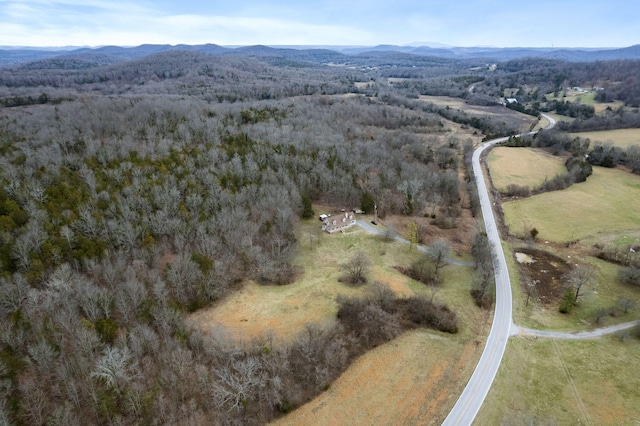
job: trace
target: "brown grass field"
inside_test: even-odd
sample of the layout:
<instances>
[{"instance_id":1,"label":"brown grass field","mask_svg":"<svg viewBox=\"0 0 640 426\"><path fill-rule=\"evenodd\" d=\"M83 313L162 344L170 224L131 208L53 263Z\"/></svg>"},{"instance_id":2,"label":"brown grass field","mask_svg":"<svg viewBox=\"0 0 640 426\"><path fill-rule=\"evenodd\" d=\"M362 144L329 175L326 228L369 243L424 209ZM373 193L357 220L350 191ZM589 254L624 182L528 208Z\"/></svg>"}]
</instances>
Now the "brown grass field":
<instances>
[{"instance_id":1,"label":"brown grass field","mask_svg":"<svg viewBox=\"0 0 640 426\"><path fill-rule=\"evenodd\" d=\"M469 293L472 268L448 265L442 271L444 284L435 297L435 301L446 304L457 312L461 332L453 335L427 330L412 331L362 356L324 393L277 422L281 424L439 424L448 413L471 374L480 355L492 314L475 307ZM343 234L328 234L321 232L317 218L302 222L298 235L299 251L297 262L305 270L297 281L288 286L261 286L252 282L245 283L241 289L211 307L192 314L188 320L192 326L204 331L222 326L241 340L269 333L284 344L289 341L310 322L325 324L334 320L337 309L336 296L364 294L367 286L354 288L338 282L341 272L337 266L360 250L367 254L373 265L370 279L384 282L399 295L430 294L427 287L399 273L393 266L408 265L421 254L405 244L384 241L381 237L370 235L356 227ZM364 221L372 218L358 216Z\"/></svg>"},{"instance_id":2,"label":"brown grass field","mask_svg":"<svg viewBox=\"0 0 640 426\"><path fill-rule=\"evenodd\" d=\"M527 148L497 147L491 150L487 160L491 171L491 175L494 186L500 191L504 191L509 184L516 184L522 186L527 186L531 189L538 187L547 179L566 172L564 165L564 159L560 157L552 155L542 149Z\"/></svg>"},{"instance_id":3,"label":"brown grass field","mask_svg":"<svg viewBox=\"0 0 640 426\"><path fill-rule=\"evenodd\" d=\"M617 129L617 130L571 133L571 136L591 139L592 145L598 142L601 143L609 143L614 146L622 148L626 148L633 145L640 145L640 129Z\"/></svg>"}]
</instances>

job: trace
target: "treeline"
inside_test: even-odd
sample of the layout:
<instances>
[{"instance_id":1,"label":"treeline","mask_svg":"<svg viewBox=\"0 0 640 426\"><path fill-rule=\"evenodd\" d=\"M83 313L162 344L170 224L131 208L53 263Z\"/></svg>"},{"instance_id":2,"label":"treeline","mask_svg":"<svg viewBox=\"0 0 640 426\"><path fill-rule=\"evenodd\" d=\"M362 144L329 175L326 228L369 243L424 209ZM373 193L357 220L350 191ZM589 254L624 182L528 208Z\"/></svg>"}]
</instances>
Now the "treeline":
<instances>
[{"instance_id":1,"label":"treeline","mask_svg":"<svg viewBox=\"0 0 640 426\"><path fill-rule=\"evenodd\" d=\"M570 132L595 131L608 130L624 128L640 128L640 112L637 110L629 110L622 107L615 110L609 109L603 114L596 115L587 119L577 120L569 122L561 122L557 123L557 129Z\"/></svg>"},{"instance_id":2,"label":"treeline","mask_svg":"<svg viewBox=\"0 0 640 426\"><path fill-rule=\"evenodd\" d=\"M498 98L504 96L504 90L511 88L536 87L536 90L527 91L520 89L516 95L520 102L546 101L543 96L548 93L561 93L565 88L578 86L590 88L596 86L605 89L598 92L599 99L608 101L619 100L630 106L636 107L640 105L640 61L630 60L601 61L586 63L575 63L535 58L524 58L498 64L496 72L488 73L485 80L475 85L475 91L488 94Z\"/></svg>"},{"instance_id":3,"label":"treeline","mask_svg":"<svg viewBox=\"0 0 640 426\"><path fill-rule=\"evenodd\" d=\"M557 175L550 179L546 179L541 185L535 188L531 188L526 185L508 184L503 194L508 196L527 197L545 192L565 189L576 183L584 182L592 173L592 168L591 163L587 161L585 156L590 142L577 138L567 138L568 135L554 131L540 131L535 136L515 137L511 137L500 145L512 147L534 147L550 149L556 156L565 153L570 153L571 157L566 160L564 166L568 169L566 173Z\"/></svg>"},{"instance_id":4,"label":"treeline","mask_svg":"<svg viewBox=\"0 0 640 426\"><path fill-rule=\"evenodd\" d=\"M262 60L246 57L215 56L197 52L173 51L151 55L140 59L81 69L44 69L40 67L24 66L20 68L0 68L0 85L6 88L0 92L0 97L21 96L37 88L40 92L53 90L66 89L87 93L101 93L106 95L123 94L176 94L194 96L213 102L231 102L266 99L277 99L301 95L347 93L353 89L353 82L363 78L357 71L317 66L274 66Z\"/></svg>"}]
</instances>

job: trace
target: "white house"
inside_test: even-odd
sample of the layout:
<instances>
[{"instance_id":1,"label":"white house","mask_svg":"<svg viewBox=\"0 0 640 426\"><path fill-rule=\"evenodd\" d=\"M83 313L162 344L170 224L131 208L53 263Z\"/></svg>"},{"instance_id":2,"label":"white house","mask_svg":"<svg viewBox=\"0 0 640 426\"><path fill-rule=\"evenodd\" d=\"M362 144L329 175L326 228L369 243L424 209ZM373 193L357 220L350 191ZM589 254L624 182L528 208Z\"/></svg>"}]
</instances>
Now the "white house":
<instances>
[{"instance_id":1,"label":"white house","mask_svg":"<svg viewBox=\"0 0 640 426\"><path fill-rule=\"evenodd\" d=\"M324 218L322 228L325 231L329 233L333 233L338 231L342 231L356 224L356 220L354 212L346 212L335 216L329 216Z\"/></svg>"}]
</instances>

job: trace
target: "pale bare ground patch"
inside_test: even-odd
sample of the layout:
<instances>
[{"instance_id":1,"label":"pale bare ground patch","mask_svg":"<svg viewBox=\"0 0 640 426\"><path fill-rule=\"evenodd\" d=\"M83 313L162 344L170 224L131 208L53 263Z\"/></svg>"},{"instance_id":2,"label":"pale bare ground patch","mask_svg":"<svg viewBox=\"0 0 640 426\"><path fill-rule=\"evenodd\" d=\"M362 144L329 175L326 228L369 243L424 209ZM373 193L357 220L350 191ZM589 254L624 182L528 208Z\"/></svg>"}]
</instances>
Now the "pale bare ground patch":
<instances>
[{"instance_id":1,"label":"pale bare ground patch","mask_svg":"<svg viewBox=\"0 0 640 426\"><path fill-rule=\"evenodd\" d=\"M587 138L591 140L592 145L597 142L602 143L607 143L622 148L627 148L633 145L640 145L640 129L623 129L600 131L573 133L570 134L575 137Z\"/></svg>"},{"instance_id":2,"label":"pale bare ground patch","mask_svg":"<svg viewBox=\"0 0 640 426\"><path fill-rule=\"evenodd\" d=\"M354 84L356 88L366 88L371 86L375 83L368 81L370 82L355 82Z\"/></svg>"},{"instance_id":3,"label":"pale bare ground patch","mask_svg":"<svg viewBox=\"0 0 640 426\"><path fill-rule=\"evenodd\" d=\"M460 394L479 356L481 345L470 341L462 342L440 333L421 330L407 333L391 342L377 348L361 357L323 394L275 423L279 425L330 425L385 424L411 425L440 424L444 419Z\"/></svg>"},{"instance_id":4,"label":"pale bare ground patch","mask_svg":"<svg viewBox=\"0 0 640 426\"><path fill-rule=\"evenodd\" d=\"M501 191L505 191L510 183L522 186L528 186L531 190L541 185L546 179L550 179L559 174L566 173L566 169L564 166L564 158L552 155L544 150L535 148L505 147L496 147L489 152L488 161L492 180L495 187Z\"/></svg>"}]
</instances>

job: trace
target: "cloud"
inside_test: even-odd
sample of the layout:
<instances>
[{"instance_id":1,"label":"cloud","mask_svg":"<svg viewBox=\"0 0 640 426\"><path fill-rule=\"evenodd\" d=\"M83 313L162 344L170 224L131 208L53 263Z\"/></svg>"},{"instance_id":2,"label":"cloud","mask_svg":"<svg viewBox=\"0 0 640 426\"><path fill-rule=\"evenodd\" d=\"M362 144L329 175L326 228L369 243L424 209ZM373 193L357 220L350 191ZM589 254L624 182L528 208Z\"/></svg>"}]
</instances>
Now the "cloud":
<instances>
[{"instance_id":1,"label":"cloud","mask_svg":"<svg viewBox=\"0 0 640 426\"><path fill-rule=\"evenodd\" d=\"M495 0L469 1L462 8L458 3L441 0L422 2L399 0L392 3L380 0L346 2L342 0L327 0L311 7L303 2L288 0L235 0L222 3L218 1L124 0L0 0L0 43L7 45L49 46L54 45L103 45L107 44L134 45L145 43L289 44L402 44L419 40L459 45L532 46L564 45L569 46L620 46L636 43L639 32L638 5L622 8L597 6L575 8L576 0L571 0L560 8L548 7L550 0L541 0L541 4L532 9L526 3L512 2L506 5Z\"/></svg>"}]
</instances>

